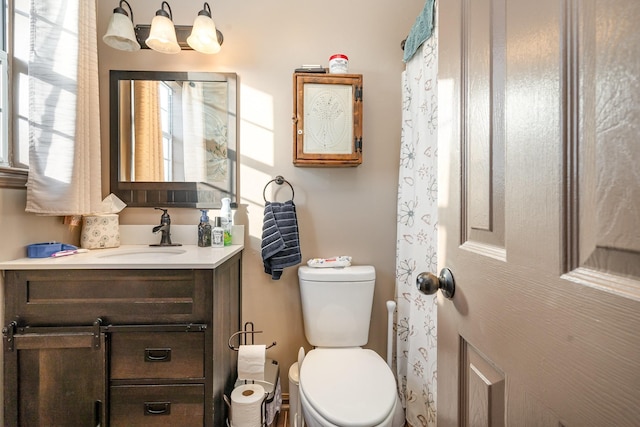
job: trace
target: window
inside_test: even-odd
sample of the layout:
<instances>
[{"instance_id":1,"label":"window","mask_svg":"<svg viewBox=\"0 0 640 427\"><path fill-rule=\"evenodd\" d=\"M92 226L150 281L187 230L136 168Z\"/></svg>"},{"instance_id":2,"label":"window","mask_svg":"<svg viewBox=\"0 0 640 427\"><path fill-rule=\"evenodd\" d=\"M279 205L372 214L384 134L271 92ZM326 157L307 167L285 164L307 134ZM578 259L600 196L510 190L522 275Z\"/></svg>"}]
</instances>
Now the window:
<instances>
[{"instance_id":1,"label":"window","mask_svg":"<svg viewBox=\"0 0 640 427\"><path fill-rule=\"evenodd\" d=\"M173 120L174 115L173 102L173 93L171 88L166 82L162 82L159 86L160 102L160 108L162 120L163 149L164 171L164 181L169 182L173 181L173 135L174 131Z\"/></svg>"},{"instance_id":2,"label":"window","mask_svg":"<svg viewBox=\"0 0 640 427\"><path fill-rule=\"evenodd\" d=\"M26 111L28 107L27 97L28 89L28 74L26 69L28 56L29 24L29 0L0 0L0 20L3 28L0 34L0 103L0 187L11 188L24 188L27 176L28 158L28 124ZM14 103L9 104L12 98ZM8 97L11 90L12 96Z\"/></svg>"},{"instance_id":3,"label":"window","mask_svg":"<svg viewBox=\"0 0 640 427\"><path fill-rule=\"evenodd\" d=\"M0 118L0 139L2 142L0 145L0 166L9 166L8 133L8 129L7 125L8 119L7 109L8 103L8 96L7 92L8 82L8 72L6 38L7 29L6 12L6 0L0 1L0 20L2 23L2 31L0 34Z\"/></svg>"},{"instance_id":4,"label":"window","mask_svg":"<svg viewBox=\"0 0 640 427\"><path fill-rule=\"evenodd\" d=\"M7 53L5 49L0 50L0 138L2 141L2 145L0 148L0 165L5 166L10 166L9 157L9 147L8 140L9 142L8 129L8 96L7 92L8 84L8 72Z\"/></svg>"}]
</instances>

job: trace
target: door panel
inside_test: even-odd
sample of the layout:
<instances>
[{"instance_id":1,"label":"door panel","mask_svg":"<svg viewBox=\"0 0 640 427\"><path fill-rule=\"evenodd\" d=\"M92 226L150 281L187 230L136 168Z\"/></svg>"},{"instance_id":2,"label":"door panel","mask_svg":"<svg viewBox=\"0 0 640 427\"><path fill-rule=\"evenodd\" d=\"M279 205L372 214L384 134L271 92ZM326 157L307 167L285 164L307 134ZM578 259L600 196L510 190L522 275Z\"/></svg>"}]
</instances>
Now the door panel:
<instances>
[{"instance_id":1,"label":"door panel","mask_svg":"<svg viewBox=\"0 0 640 427\"><path fill-rule=\"evenodd\" d=\"M504 373L500 371L487 360L471 346L463 341L462 346L462 358L464 369L462 373L462 389L467 391L462 397L463 418L462 425L497 427L504 426L505 398L505 380Z\"/></svg>"},{"instance_id":2,"label":"door panel","mask_svg":"<svg viewBox=\"0 0 640 427\"><path fill-rule=\"evenodd\" d=\"M461 240L472 250L497 252L502 258L504 246L504 71L500 68L504 63L504 2L488 0L480 0L465 4L462 19L465 19L467 30L462 36L462 88L464 95L462 99L463 121L461 139L464 155L462 159L463 187L464 234Z\"/></svg>"},{"instance_id":3,"label":"door panel","mask_svg":"<svg viewBox=\"0 0 640 427\"><path fill-rule=\"evenodd\" d=\"M640 40L637 23L628 16L640 17L640 3L617 0L606 3L587 2L578 9L579 17L578 28L574 37L582 48L578 79L577 134L573 138L579 158L574 171L574 190L579 196L577 206L579 230L572 238L577 241L574 246L579 248L578 261L570 267L584 266L597 271L622 275L640 279L640 216L637 211L640 204L640 191L637 162L640 157L638 138L640 131L640 106L637 101L640 88L637 71L626 65L632 60L638 61L637 57Z\"/></svg>"},{"instance_id":4,"label":"door panel","mask_svg":"<svg viewBox=\"0 0 640 427\"><path fill-rule=\"evenodd\" d=\"M605 2L570 0L508 0L454 0L439 3L439 267L451 267L457 286L452 302L439 297L438 324L438 425L582 425L636 425L640 415L640 242L640 174L637 165L640 160L640 31L640 3L634 0Z\"/></svg>"}]
</instances>

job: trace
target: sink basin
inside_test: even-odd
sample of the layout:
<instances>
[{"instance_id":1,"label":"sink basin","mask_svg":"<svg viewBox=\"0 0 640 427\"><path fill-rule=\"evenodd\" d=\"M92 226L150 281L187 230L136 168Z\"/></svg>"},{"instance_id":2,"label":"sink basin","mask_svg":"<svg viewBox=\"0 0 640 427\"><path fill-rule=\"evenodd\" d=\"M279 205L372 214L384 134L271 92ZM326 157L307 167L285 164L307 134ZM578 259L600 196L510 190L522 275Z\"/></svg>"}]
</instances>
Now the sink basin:
<instances>
[{"instance_id":1,"label":"sink basin","mask_svg":"<svg viewBox=\"0 0 640 427\"><path fill-rule=\"evenodd\" d=\"M187 250L176 247L147 247L143 248L129 249L110 252L103 254L97 256L100 258L108 258L112 260L116 259L129 260L146 260L150 258L161 256L161 257L178 255L186 253Z\"/></svg>"}]
</instances>

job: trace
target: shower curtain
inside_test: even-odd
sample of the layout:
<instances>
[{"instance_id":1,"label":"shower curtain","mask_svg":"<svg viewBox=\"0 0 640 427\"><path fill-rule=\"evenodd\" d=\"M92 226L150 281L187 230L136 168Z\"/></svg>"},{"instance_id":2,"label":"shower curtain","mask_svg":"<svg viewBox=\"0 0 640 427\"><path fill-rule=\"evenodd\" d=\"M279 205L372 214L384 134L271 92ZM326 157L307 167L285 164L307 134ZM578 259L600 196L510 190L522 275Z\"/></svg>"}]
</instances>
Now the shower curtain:
<instances>
[{"instance_id":1,"label":"shower curtain","mask_svg":"<svg viewBox=\"0 0 640 427\"><path fill-rule=\"evenodd\" d=\"M402 77L403 103L397 220L396 281L397 316L396 321L396 369L401 395L406 411L406 419L413 427L424 426L436 426L436 381L437 335L436 297L421 294L415 287L416 275L423 271L435 272L437 267L437 97L436 89L437 75L437 41L435 30L430 38L420 46L413 57L407 61Z\"/></svg>"},{"instance_id":2,"label":"shower curtain","mask_svg":"<svg viewBox=\"0 0 640 427\"><path fill-rule=\"evenodd\" d=\"M228 169L228 131L226 123L228 111L228 91L226 82L188 82L183 85L182 96L183 125L184 133L184 162L195 167L184 168L186 181L217 183L225 183L230 179Z\"/></svg>"}]
</instances>

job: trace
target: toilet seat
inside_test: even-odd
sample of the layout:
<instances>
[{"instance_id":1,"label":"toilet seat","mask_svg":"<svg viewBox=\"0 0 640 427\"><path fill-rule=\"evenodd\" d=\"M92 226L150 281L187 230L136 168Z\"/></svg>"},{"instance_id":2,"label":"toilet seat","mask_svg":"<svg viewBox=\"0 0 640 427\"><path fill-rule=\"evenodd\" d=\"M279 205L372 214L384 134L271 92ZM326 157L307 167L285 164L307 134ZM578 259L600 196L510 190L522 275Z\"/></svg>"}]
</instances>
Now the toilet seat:
<instances>
[{"instance_id":1,"label":"toilet seat","mask_svg":"<svg viewBox=\"0 0 640 427\"><path fill-rule=\"evenodd\" d=\"M304 359L299 375L300 393L304 395L304 401L319 415L332 424L345 427L376 426L388 419L395 407L397 396L395 379L389 367L379 355L371 350L359 348L318 348L309 352Z\"/></svg>"}]
</instances>

